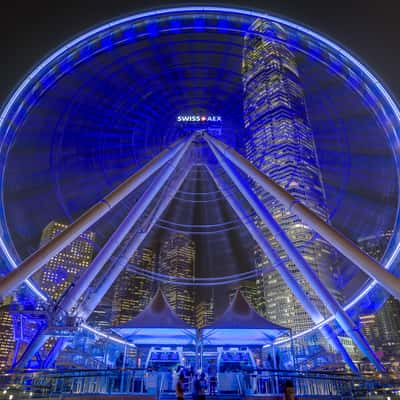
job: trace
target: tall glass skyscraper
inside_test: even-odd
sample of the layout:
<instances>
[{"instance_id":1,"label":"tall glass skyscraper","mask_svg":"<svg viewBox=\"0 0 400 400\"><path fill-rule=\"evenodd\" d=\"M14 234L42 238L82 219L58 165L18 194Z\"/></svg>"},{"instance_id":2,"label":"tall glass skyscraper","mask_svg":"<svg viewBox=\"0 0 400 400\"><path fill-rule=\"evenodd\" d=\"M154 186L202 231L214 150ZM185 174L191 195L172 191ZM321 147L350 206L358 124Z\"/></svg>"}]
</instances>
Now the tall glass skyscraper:
<instances>
[{"instance_id":1,"label":"tall glass skyscraper","mask_svg":"<svg viewBox=\"0 0 400 400\"><path fill-rule=\"evenodd\" d=\"M167 239L162 245L160 251L160 272L165 274L182 278L191 278L194 276L196 251L195 242L188 236L181 234L174 234ZM176 285L172 284L163 284L162 287L169 303L176 313L181 318L193 327L196 323L195 312L195 294L193 288L189 286Z\"/></svg>"},{"instance_id":2,"label":"tall glass skyscraper","mask_svg":"<svg viewBox=\"0 0 400 400\"><path fill-rule=\"evenodd\" d=\"M245 143L245 153L247 158L261 171L270 177L323 219L327 219L326 199L312 129L307 115L305 98L294 54L283 42L286 36L284 29L279 25L256 20L250 29L259 33L249 34L245 37L242 65L242 76L244 95L244 121L248 136ZM297 217L288 211L273 198L258 188L254 188L266 206L310 265L318 274L327 287L337 296L332 280L335 275L332 260L332 252L326 242L318 238L313 239L313 231ZM296 333L312 326L312 321L276 271L265 275L263 279L266 317L283 325L291 326ZM305 289L314 303L325 313L323 306L293 263L286 261L286 265ZM283 259L286 255L266 228L261 226L266 233L270 242ZM257 257L261 265L267 260ZM269 40L272 35L278 40ZM255 255L259 252L256 248Z\"/></svg>"}]
</instances>

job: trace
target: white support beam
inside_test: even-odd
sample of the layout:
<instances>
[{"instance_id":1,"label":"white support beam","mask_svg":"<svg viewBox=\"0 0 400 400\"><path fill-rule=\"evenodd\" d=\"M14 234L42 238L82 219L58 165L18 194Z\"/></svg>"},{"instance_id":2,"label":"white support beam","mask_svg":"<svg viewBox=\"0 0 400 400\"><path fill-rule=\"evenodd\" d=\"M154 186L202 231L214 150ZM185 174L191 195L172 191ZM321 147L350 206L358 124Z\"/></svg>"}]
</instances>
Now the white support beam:
<instances>
[{"instance_id":1,"label":"white support beam","mask_svg":"<svg viewBox=\"0 0 400 400\"><path fill-rule=\"evenodd\" d=\"M205 136L205 138L218 161L227 174L261 219L265 225L274 236L277 241L287 254L310 285L314 292L321 300L343 329L375 367L379 371L385 371L385 369L376 355L370 347L368 342L361 332L357 328L354 322L342 308L338 302L325 286L316 273L309 265L299 251L295 247L279 224L275 220L262 202L250 188L247 182L245 183L224 157L209 136Z\"/></svg>"},{"instance_id":2,"label":"white support beam","mask_svg":"<svg viewBox=\"0 0 400 400\"><path fill-rule=\"evenodd\" d=\"M270 178L261 172L242 156L231 147L214 138L207 135L206 140L213 144L222 154L266 191L276 198L286 209L296 215L306 224L363 271L379 283L396 298L400 300L400 279L385 269L377 262L352 242L318 216L276 183Z\"/></svg>"},{"instance_id":3,"label":"white support beam","mask_svg":"<svg viewBox=\"0 0 400 400\"><path fill-rule=\"evenodd\" d=\"M85 292L115 251L143 214L147 208L167 182L186 153L194 137L190 137L185 141L184 145L179 151L173 159L169 160L163 168L162 172L157 176L155 181L151 182L149 186L132 208L122 222L112 234L96 256L89 266L77 281L61 300L57 308L69 313L80 298Z\"/></svg>"},{"instance_id":4,"label":"white support beam","mask_svg":"<svg viewBox=\"0 0 400 400\"><path fill-rule=\"evenodd\" d=\"M209 172L219 190L247 229L250 234L262 250L273 267L280 275L283 280L287 285L315 324L318 324L324 320L323 316L316 306L312 302L296 279L286 266L284 262L270 244L259 227L257 227L253 220L248 218L247 214L243 207L234 195L228 192L221 178L217 177L215 173L208 167ZM360 372L343 345L329 326L326 325L320 328L322 334L332 346L343 358L346 363L354 373Z\"/></svg>"},{"instance_id":5,"label":"white support beam","mask_svg":"<svg viewBox=\"0 0 400 400\"><path fill-rule=\"evenodd\" d=\"M46 342L49 336L45 334L46 330L46 327L41 327L28 345L20 358L17 362L15 368L19 369L20 368L24 368L27 366L34 356L41 348Z\"/></svg>"},{"instance_id":6,"label":"white support beam","mask_svg":"<svg viewBox=\"0 0 400 400\"><path fill-rule=\"evenodd\" d=\"M139 186L177 154L181 150L185 144L186 140L181 139L160 153L138 171L133 174L110 193L94 205L52 240L47 243L27 258L15 269L0 280L0 296L4 296L8 294L22 283L80 235L103 216L117 204Z\"/></svg>"},{"instance_id":7,"label":"white support beam","mask_svg":"<svg viewBox=\"0 0 400 400\"><path fill-rule=\"evenodd\" d=\"M87 299L81 304L79 306L75 313L77 317L83 320L86 320L94 310L104 296L117 278L133 254L139 247L166 209L175 196L190 170L192 166L188 166L188 168L184 168L181 175L167 186L167 191L162 194L161 200L158 204L154 214L150 215L150 220L145 222L145 229L139 229L135 234L118 258L109 268L104 274L105 278L100 283L97 287L92 289Z\"/></svg>"}]
</instances>

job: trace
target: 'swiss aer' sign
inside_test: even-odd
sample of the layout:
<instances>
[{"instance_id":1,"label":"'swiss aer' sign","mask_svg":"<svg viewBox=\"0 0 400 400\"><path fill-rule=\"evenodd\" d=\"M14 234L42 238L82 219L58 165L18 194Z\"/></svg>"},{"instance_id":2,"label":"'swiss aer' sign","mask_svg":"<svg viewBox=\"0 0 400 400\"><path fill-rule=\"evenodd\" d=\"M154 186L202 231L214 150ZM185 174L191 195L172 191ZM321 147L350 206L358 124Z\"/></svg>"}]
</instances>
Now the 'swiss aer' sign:
<instances>
[{"instance_id":1,"label":"'swiss aer' sign","mask_svg":"<svg viewBox=\"0 0 400 400\"><path fill-rule=\"evenodd\" d=\"M222 122L222 120L221 116L211 115L178 115L177 118L177 122Z\"/></svg>"}]
</instances>

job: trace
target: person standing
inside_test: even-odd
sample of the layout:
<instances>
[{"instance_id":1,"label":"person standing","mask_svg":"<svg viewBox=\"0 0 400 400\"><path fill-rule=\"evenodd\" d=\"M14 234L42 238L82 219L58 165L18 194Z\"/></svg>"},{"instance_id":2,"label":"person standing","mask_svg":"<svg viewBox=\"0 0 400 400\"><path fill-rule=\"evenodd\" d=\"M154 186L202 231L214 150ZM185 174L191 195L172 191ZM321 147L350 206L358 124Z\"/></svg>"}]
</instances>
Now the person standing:
<instances>
[{"instance_id":1,"label":"person standing","mask_svg":"<svg viewBox=\"0 0 400 400\"><path fill-rule=\"evenodd\" d=\"M208 367L209 387L210 388L209 391L210 396L214 396L216 395L217 379L217 373L215 364L211 361L209 367Z\"/></svg>"},{"instance_id":2,"label":"person standing","mask_svg":"<svg viewBox=\"0 0 400 400\"><path fill-rule=\"evenodd\" d=\"M295 400L295 392L293 382L289 380L287 380L285 384L284 392L285 398L285 400Z\"/></svg>"},{"instance_id":3,"label":"person standing","mask_svg":"<svg viewBox=\"0 0 400 400\"><path fill-rule=\"evenodd\" d=\"M206 398L206 393L208 384L207 383L206 376L204 372L202 372L200 376L200 380L199 381L200 385L199 390L198 400L205 400Z\"/></svg>"},{"instance_id":4,"label":"person standing","mask_svg":"<svg viewBox=\"0 0 400 400\"><path fill-rule=\"evenodd\" d=\"M176 384L176 399L179 400L184 400L184 379L185 377L183 373L180 373L179 378Z\"/></svg>"},{"instance_id":5,"label":"person standing","mask_svg":"<svg viewBox=\"0 0 400 400\"><path fill-rule=\"evenodd\" d=\"M199 396L201 391L201 385L199 375L196 373L194 376L192 383L192 399L195 400L199 400Z\"/></svg>"}]
</instances>

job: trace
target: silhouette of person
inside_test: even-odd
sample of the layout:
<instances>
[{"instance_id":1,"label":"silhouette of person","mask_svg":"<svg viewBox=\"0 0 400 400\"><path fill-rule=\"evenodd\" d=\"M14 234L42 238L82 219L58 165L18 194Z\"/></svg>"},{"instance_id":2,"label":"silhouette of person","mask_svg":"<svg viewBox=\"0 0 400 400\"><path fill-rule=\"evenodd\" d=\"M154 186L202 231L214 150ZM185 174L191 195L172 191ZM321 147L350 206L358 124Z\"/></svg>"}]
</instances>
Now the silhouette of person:
<instances>
[{"instance_id":1,"label":"silhouette of person","mask_svg":"<svg viewBox=\"0 0 400 400\"><path fill-rule=\"evenodd\" d=\"M295 400L295 392L293 382L289 380L287 380L285 384L284 390L285 400Z\"/></svg>"}]
</instances>

